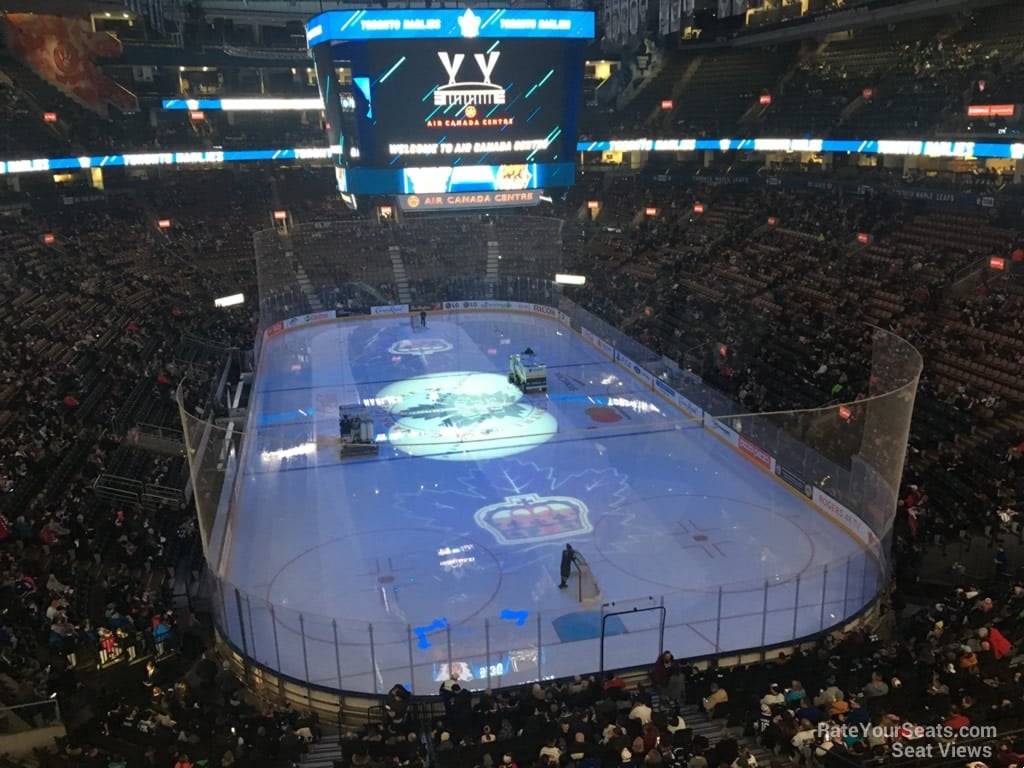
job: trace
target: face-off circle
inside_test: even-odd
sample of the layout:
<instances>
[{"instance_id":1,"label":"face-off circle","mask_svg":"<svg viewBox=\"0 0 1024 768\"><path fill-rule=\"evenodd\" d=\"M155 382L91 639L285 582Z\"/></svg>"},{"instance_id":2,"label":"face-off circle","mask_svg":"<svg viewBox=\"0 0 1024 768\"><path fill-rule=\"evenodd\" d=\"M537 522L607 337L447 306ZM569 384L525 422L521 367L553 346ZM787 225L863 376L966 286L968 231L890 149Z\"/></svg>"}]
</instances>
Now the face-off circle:
<instances>
[{"instance_id":1,"label":"face-off circle","mask_svg":"<svg viewBox=\"0 0 1024 768\"><path fill-rule=\"evenodd\" d=\"M389 385L376 394L379 401L390 403L388 437L394 447L410 455L452 461L479 461L517 454L542 444L557 432L557 422L553 416L524 398L522 393L503 376L491 373L459 372L413 378Z\"/></svg>"},{"instance_id":2,"label":"face-off circle","mask_svg":"<svg viewBox=\"0 0 1024 768\"><path fill-rule=\"evenodd\" d=\"M366 623L375 621L376 639L380 643L407 642L406 626L427 623L441 616L454 625L468 621L485 607L501 583L501 567L485 541L466 534L457 534L435 527L365 530L325 541L283 564L270 581L265 594L266 602L279 607L278 623L300 632L296 613L316 614L324 605L345 606L346 621L338 621L338 643L360 645L366 641ZM361 615L356 607L362 602L352 594L365 593L373 606L381 589L385 590L392 619L402 616L405 620L381 621L375 610ZM308 617L304 630L308 639L330 643L334 642L329 622ZM323 583L317 591L311 593L304 580L312 568L323 573ZM428 597L441 588L450 598L441 610ZM374 558L351 557L352 552L382 553ZM402 546L403 536L414 536L415 546Z\"/></svg>"},{"instance_id":3,"label":"face-off circle","mask_svg":"<svg viewBox=\"0 0 1024 768\"><path fill-rule=\"evenodd\" d=\"M585 412L591 420L597 423L614 423L622 420L622 415L616 410L612 408L604 406L597 406L586 409Z\"/></svg>"}]
</instances>

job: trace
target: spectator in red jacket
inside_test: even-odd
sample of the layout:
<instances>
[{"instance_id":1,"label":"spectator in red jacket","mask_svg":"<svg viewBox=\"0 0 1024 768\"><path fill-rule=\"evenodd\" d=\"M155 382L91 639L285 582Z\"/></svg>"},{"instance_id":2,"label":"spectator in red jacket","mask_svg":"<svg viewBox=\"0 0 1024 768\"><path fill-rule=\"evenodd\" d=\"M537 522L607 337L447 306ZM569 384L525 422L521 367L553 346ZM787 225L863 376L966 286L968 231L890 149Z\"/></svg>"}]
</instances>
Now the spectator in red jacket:
<instances>
[{"instance_id":1,"label":"spectator in red jacket","mask_svg":"<svg viewBox=\"0 0 1024 768\"><path fill-rule=\"evenodd\" d=\"M945 726L956 731L971 725L970 719L963 714L959 706L955 705L951 707L951 715L943 722Z\"/></svg>"},{"instance_id":2,"label":"spectator in red jacket","mask_svg":"<svg viewBox=\"0 0 1024 768\"><path fill-rule=\"evenodd\" d=\"M1012 645L999 629L991 625L990 627L979 630L980 636L987 641L994 659L998 660L1008 655L1012 650Z\"/></svg>"}]
</instances>

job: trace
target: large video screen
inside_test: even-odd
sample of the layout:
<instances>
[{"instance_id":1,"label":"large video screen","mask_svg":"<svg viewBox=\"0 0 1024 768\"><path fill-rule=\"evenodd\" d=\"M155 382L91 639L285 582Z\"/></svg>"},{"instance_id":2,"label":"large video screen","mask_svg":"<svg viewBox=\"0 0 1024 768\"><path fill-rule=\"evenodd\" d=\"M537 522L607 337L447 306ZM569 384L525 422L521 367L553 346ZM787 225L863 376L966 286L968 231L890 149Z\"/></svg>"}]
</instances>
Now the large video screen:
<instances>
[{"instance_id":1,"label":"large video screen","mask_svg":"<svg viewBox=\"0 0 1024 768\"><path fill-rule=\"evenodd\" d=\"M356 194L412 194L534 189L571 186L575 180L576 123L583 75L584 47L593 34L593 14L588 12L492 10L330 12L312 20L307 27L327 112L331 145L337 148L339 189ZM331 108L341 90L330 86L339 67L349 69L355 110L347 116Z\"/></svg>"},{"instance_id":2,"label":"large video screen","mask_svg":"<svg viewBox=\"0 0 1024 768\"><path fill-rule=\"evenodd\" d=\"M563 41L474 39L381 41L370 45L369 57L370 71L365 81L355 76L354 83L369 82L369 101L358 114L366 129L360 132L360 164L373 167L504 164L509 163L555 162L574 151L575 104L569 103L566 86L566 70L572 67Z\"/></svg>"}]
</instances>

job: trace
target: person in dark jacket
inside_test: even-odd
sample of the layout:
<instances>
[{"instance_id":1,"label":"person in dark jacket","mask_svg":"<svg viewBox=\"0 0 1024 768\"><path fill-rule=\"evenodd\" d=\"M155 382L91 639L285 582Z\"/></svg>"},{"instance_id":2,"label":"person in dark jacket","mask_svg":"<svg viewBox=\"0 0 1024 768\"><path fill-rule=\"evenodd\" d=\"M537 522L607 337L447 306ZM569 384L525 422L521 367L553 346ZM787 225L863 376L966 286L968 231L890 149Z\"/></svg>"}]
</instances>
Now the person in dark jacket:
<instances>
[{"instance_id":1,"label":"person in dark jacket","mask_svg":"<svg viewBox=\"0 0 1024 768\"><path fill-rule=\"evenodd\" d=\"M559 585L560 590L568 588L568 580L570 576L572 564L575 560L575 552L570 543L566 544L565 548L562 552L560 567L560 571L561 581Z\"/></svg>"}]
</instances>

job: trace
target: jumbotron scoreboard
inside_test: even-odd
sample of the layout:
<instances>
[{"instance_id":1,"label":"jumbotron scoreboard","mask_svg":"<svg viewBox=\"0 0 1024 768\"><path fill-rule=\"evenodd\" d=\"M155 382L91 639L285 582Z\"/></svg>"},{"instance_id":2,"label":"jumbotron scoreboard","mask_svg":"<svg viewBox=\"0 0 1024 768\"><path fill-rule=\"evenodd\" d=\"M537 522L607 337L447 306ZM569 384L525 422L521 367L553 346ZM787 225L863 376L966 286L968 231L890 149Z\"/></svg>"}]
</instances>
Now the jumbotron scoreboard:
<instances>
[{"instance_id":1,"label":"jumbotron scoreboard","mask_svg":"<svg viewBox=\"0 0 1024 768\"><path fill-rule=\"evenodd\" d=\"M586 47L594 35L594 15L590 11L467 9L453 10L347 10L322 13L308 22L306 30L324 103L330 145L336 149L338 189L347 194L406 195L532 190L572 186L575 180L576 132Z\"/></svg>"}]
</instances>

